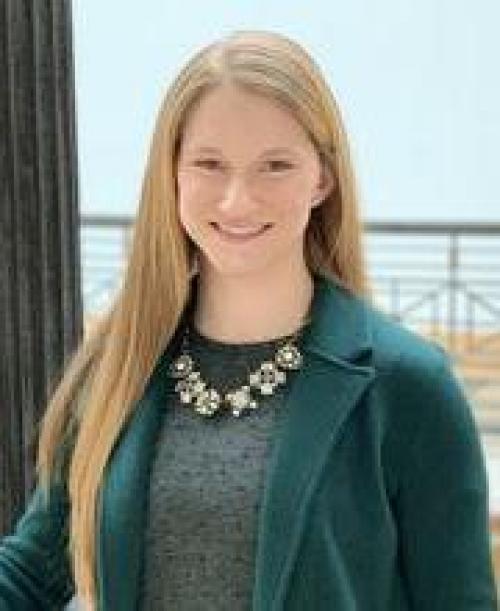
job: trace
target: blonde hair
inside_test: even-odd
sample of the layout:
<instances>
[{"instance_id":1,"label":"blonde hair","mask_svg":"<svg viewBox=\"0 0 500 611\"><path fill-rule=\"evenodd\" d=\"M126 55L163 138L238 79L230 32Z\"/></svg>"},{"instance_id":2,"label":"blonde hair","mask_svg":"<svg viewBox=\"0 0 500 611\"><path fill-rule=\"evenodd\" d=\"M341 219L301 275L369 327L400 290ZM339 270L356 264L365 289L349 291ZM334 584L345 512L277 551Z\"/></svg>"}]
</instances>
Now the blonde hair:
<instances>
[{"instance_id":1,"label":"blonde hair","mask_svg":"<svg viewBox=\"0 0 500 611\"><path fill-rule=\"evenodd\" d=\"M321 158L336 179L336 185L328 197L312 211L305 238L305 257L310 272L335 279L355 294L368 296L358 206L358 197L348 143L339 108L317 65L301 46L287 37L273 32L247 30L234 32L197 51L181 70L167 91L157 117L145 170L139 207L126 269L117 295L107 312L78 347L51 399L41 424L36 468L41 484L47 489L59 470L62 445L71 449L67 456L67 485L70 503L69 545L77 596L92 609L96 609L96 530L98 526L98 498L101 493L104 471L117 438L129 420L157 361L175 333L190 294L195 247L180 225L176 204L175 173L179 143L187 113L207 91L224 83L231 83L279 101L289 109L308 133Z\"/></svg>"}]
</instances>

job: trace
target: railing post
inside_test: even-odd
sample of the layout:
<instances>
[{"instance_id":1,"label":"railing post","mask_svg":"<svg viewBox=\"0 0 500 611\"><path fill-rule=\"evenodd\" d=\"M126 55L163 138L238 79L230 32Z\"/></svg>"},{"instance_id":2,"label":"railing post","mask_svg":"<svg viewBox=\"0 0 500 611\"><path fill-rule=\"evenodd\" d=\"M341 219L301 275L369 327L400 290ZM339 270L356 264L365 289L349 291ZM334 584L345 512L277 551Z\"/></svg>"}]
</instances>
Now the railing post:
<instances>
[{"instance_id":1,"label":"railing post","mask_svg":"<svg viewBox=\"0 0 500 611\"><path fill-rule=\"evenodd\" d=\"M440 332L440 320L439 299L439 295L437 291L433 298L432 303L432 335L437 336Z\"/></svg>"},{"instance_id":2,"label":"railing post","mask_svg":"<svg viewBox=\"0 0 500 611\"><path fill-rule=\"evenodd\" d=\"M448 301L448 341L449 347L452 352L456 350L457 314L457 298L458 276L459 256L458 233L454 231L450 235L448 266L449 300Z\"/></svg>"},{"instance_id":3,"label":"railing post","mask_svg":"<svg viewBox=\"0 0 500 611\"><path fill-rule=\"evenodd\" d=\"M467 349L472 351L474 343L474 333L475 329L474 318L474 297L468 294L466 295L467 313Z\"/></svg>"}]
</instances>

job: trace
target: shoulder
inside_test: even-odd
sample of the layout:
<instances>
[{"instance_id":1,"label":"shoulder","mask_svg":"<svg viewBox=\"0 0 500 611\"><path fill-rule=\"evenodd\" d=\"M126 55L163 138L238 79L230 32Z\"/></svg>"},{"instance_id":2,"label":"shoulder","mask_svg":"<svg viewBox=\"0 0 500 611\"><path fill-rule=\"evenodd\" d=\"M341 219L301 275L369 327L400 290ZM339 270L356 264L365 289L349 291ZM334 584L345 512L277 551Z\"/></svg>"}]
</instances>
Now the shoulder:
<instances>
[{"instance_id":1,"label":"shoulder","mask_svg":"<svg viewBox=\"0 0 500 611\"><path fill-rule=\"evenodd\" d=\"M367 300L363 300L368 329L370 333L372 348L372 363L378 373L384 374L398 372L407 376L420 379L420 375L443 369L450 364L451 356L442 346L435 341L413 330L392 318L380 308Z\"/></svg>"},{"instance_id":2,"label":"shoulder","mask_svg":"<svg viewBox=\"0 0 500 611\"><path fill-rule=\"evenodd\" d=\"M469 391L464 381L456 371L451 355L438 344L405 327L369 303L365 306L371 329L372 341L372 365L375 371L375 381L372 390L377 408L400 438L409 442L419 436L431 445L445 439L456 442L458 446L478 445L479 436Z\"/></svg>"},{"instance_id":3,"label":"shoulder","mask_svg":"<svg viewBox=\"0 0 500 611\"><path fill-rule=\"evenodd\" d=\"M425 422L446 428L455 426L473 429L475 425L469 390L461 376L457 373L451 354L437 343L393 320L378 308L367 302L365 306L371 332L372 350L371 363L375 371L375 381L373 393L388 412L388 416L403 427L415 431L414 426L418 428L425 426Z\"/></svg>"},{"instance_id":4,"label":"shoulder","mask_svg":"<svg viewBox=\"0 0 500 611\"><path fill-rule=\"evenodd\" d=\"M450 354L436 343L412 331L367 303L366 308L372 332L372 365L375 371L374 382L370 389L371 407L378 430L382 432L384 463L389 473L396 472L398 481L414 480L416 476L424 478L439 469L443 471L442 484L446 482L451 469L456 469L477 486L486 484L486 474L480 433L476 420L471 392L464 380L457 372ZM462 484L456 482L457 488Z\"/></svg>"}]
</instances>

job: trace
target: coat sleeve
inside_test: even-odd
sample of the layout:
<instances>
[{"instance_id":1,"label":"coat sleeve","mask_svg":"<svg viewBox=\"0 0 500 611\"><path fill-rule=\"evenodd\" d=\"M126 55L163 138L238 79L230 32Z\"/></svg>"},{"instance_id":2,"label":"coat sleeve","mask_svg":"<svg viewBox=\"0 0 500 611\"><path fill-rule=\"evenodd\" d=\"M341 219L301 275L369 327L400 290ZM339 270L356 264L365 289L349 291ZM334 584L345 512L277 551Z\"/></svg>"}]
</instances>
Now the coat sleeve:
<instances>
[{"instance_id":1,"label":"coat sleeve","mask_svg":"<svg viewBox=\"0 0 500 611\"><path fill-rule=\"evenodd\" d=\"M14 532L0 540L0 611L33 611L62 609L75 593L67 547L68 537L68 502L62 485L53 485L48 496L39 485L35 488L27 508L17 523Z\"/></svg>"},{"instance_id":2,"label":"coat sleeve","mask_svg":"<svg viewBox=\"0 0 500 611\"><path fill-rule=\"evenodd\" d=\"M488 477L478 429L462 382L453 372L450 358L444 353L437 367L412 373L412 381L420 380L418 387L412 386L412 408L417 415L414 432L404 457L397 500L401 563L413 608L419 611L495 611L499 609L493 567L489 520Z\"/></svg>"}]
</instances>

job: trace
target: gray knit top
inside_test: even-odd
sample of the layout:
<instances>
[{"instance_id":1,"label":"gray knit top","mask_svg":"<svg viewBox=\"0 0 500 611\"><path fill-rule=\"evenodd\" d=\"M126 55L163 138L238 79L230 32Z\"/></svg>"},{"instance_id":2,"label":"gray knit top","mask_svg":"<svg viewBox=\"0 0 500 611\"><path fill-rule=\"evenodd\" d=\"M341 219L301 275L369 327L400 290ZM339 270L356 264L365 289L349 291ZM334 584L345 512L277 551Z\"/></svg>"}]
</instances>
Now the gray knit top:
<instances>
[{"instance_id":1,"label":"gray knit top","mask_svg":"<svg viewBox=\"0 0 500 611\"><path fill-rule=\"evenodd\" d=\"M148 611L234 611L251 609L257 539L258 513L265 480L266 467L286 404L285 399L297 371L288 371L286 384L276 388L273 395L264 396L254 392L260 408L244 412L237 418L228 411L209 417L195 413L191 406L181 403L174 389L167 396L168 402L151 468L141 608ZM228 344L203 336L191 326L190 339L190 352L203 379L221 392L247 384L248 370L255 371L263 361L272 358L280 343L275 340L256 343Z\"/></svg>"}]
</instances>

